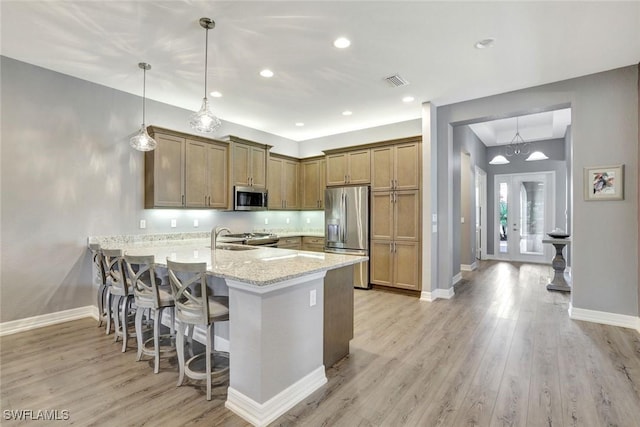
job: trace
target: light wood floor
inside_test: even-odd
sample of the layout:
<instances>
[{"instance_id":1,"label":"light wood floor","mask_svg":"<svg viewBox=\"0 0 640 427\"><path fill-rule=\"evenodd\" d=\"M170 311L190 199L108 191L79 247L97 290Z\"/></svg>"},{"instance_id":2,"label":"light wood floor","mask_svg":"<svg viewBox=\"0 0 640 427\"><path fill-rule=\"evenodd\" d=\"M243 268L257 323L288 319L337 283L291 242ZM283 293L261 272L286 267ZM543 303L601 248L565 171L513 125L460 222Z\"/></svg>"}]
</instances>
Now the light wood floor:
<instances>
[{"instance_id":1,"label":"light wood floor","mask_svg":"<svg viewBox=\"0 0 640 427\"><path fill-rule=\"evenodd\" d=\"M544 284L550 267L484 261L477 272L465 273L453 299L427 303L408 296L381 292L356 290L356 328L350 356L326 371L329 383L277 420L273 425L334 426L640 426L640 335L633 330L568 320L569 296L545 290ZM248 424L224 408L225 387L216 387L212 402L205 401L204 389L191 386L175 387L175 365L163 361L159 375L154 375L149 361L136 363L134 350L125 353L91 320L85 319L1 338L1 409L56 409L69 411L71 425L217 426L243 426ZM13 425L3 418L1 425Z\"/></svg>"}]
</instances>

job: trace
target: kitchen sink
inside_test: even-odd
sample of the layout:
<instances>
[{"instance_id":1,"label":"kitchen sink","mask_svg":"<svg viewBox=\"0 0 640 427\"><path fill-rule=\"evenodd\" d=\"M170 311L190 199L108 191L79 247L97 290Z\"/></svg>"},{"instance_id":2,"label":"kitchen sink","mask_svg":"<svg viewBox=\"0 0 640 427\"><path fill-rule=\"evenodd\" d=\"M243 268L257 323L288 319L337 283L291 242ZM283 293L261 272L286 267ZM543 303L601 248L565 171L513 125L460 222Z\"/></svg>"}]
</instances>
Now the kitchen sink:
<instances>
[{"instance_id":1,"label":"kitchen sink","mask_svg":"<svg viewBox=\"0 0 640 427\"><path fill-rule=\"evenodd\" d=\"M222 250L239 251L243 251L256 249L258 248L254 246L244 245L217 245L215 249Z\"/></svg>"}]
</instances>

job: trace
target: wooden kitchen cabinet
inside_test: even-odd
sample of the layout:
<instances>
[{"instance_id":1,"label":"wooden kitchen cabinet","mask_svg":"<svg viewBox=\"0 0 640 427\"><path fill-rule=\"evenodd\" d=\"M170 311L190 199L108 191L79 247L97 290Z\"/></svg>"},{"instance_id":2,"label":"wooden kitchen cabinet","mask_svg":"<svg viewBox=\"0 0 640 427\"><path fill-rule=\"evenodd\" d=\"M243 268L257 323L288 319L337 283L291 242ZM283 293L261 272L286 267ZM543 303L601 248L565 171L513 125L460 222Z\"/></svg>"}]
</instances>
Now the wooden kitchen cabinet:
<instances>
[{"instance_id":1,"label":"wooden kitchen cabinet","mask_svg":"<svg viewBox=\"0 0 640 427\"><path fill-rule=\"evenodd\" d=\"M299 236L292 236L290 237L281 237L277 245L277 248L291 249L296 250L302 250L302 238Z\"/></svg>"},{"instance_id":2,"label":"wooden kitchen cabinet","mask_svg":"<svg viewBox=\"0 0 640 427\"><path fill-rule=\"evenodd\" d=\"M300 165L301 185L300 208L307 210L320 210L324 209L324 190L326 186L326 180L325 176L326 170L326 162L323 156L322 158L305 159L301 161Z\"/></svg>"},{"instance_id":3,"label":"wooden kitchen cabinet","mask_svg":"<svg viewBox=\"0 0 640 427\"><path fill-rule=\"evenodd\" d=\"M410 190L408 191L386 192L376 192L371 194L371 238L375 240L404 241L420 241L420 194L418 190Z\"/></svg>"},{"instance_id":4,"label":"wooden kitchen cabinet","mask_svg":"<svg viewBox=\"0 0 640 427\"><path fill-rule=\"evenodd\" d=\"M420 137L416 137L414 142L405 143L374 148L371 151L371 183L372 191L381 191L402 190L419 189L421 176L420 169Z\"/></svg>"},{"instance_id":5,"label":"wooden kitchen cabinet","mask_svg":"<svg viewBox=\"0 0 640 427\"><path fill-rule=\"evenodd\" d=\"M269 209L298 209L300 205L299 200L299 175L300 163L297 159L276 155L270 155L269 160L267 173L268 204Z\"/></svg>"},{"instance_id":6,"label":"wooden kitchen cabinet","mask_svg":"<svg viewBox=\"0 0 640 427\"><path fill-rule=\"evenodd\" d=\"M185 138L167 133L161 133L150 127L148 133L158 142L155 150L145 152L145 208L170 207L184 207L185 169Z\"/></svg>"},{"instance_id":7,"label":"wooden kitchen cabinet","mask_svg":"<svg viewBox=\"0 0 640 427\"><path fill-rule=\"evenodd\" d=\"M235 186L250 186L260 188L266 188L267 184L267 178L266 174L267 168L267 153L270 147L265 145L246 140L233 136L228 136L227 139L233 143L232 156L232 184Z\"/></svg>"},{"instance_id":8,"label":"wooden kitchen cabinet","mask_svg":"<svg viewBox=\"0 0 640 427\"><path fill-rule=\"evenodd\" d=\"M212 143L196 140L186 139L186 157L185 207L228 208L228 203L228 144L224 143Z\"/></svg>"},{"instance_id":9,"label":"wooden kitchen cabinet","mask_svg":"<svg viewBox=\"0 0 640 427\"><path fill-rule=\"evenodd\" d=\"M370 282L374 284L417 291L421 289L420 278L420 246L419 242L396 242L375 240L371 242L370 262L371 272Z\"/></svg>"},{"instance_id":10,"label":"wooden kitchen cabinet","mask_svg":"<svg viewBox=\"0 0 640 427\"><path fill-rule=\"evenodd\" d=\"M326 159L326 186L334 186L354 184L369 184L371 179L370 166L370 157L371 153L370 149L364 149L338 153L327 154Z\"/></svg>"},{"instance_id":11,"label":"wooden kitchen cabinet","mask_svg":"<svg viewBox=\"0 0 640 427\"><path fill-rule=\"evenodd\" d=\"M324 252L324 245L325 241L323 237L302 236L302 250L307 251Z\"/></svg>"}]
</instances>

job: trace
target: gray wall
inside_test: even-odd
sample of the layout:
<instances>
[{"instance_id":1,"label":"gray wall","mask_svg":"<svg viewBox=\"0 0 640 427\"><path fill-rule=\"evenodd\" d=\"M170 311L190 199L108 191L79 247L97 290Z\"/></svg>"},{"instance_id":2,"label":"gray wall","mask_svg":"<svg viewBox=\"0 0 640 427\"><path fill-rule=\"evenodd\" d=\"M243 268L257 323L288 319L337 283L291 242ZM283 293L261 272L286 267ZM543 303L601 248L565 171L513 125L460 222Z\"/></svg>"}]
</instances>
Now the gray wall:
<instances>
[{"instance_id":1,"label":"gray wall","mask_svg":"<svg viewBox=\"0 0 640 427\"><path fill-rule=\"evenodd\" d=\"M262 215L198 210L143 210L143 154L130 148L127 140L140 127L141 105L139 97L0 56L2 125L1 130L1 229L0 300L1 322L95 304L95 292L91 285L91 262L86 248L87 236L209 230L218 223L242 230L265 227ZM149 100L147 104L147 122L151 124L192 133L187 124L188 111ZM298 155L296 142L230 123L225 123L215 137L231 134L275 145L273 151ZM289 215L296 223L300 215L296 212L270 214L271 226L284 225ZM138 229L138 219L147 219L147 230ZM178 228L170 228L170 217L178 220ZM199 218L199 230L192 227L195 218ZM316 223L318 214L307 214Z\"/></svg>"},{"instance_id":2,"label":"gray wall","mask_svg":"<svg viewBox=\"0 0 640 427\"><path fill-rule=\"evenodd\" d=\"M549 232L556 227L568 230L566 222L567 198L566 192L567 188L567 165L565 159L565 139L555 139L543 141L536 141L531 143L531 151L543 151L550 159L530 162L525 161L526 156L514 156L509 159L510 163L503 165L487 165L487 254L495 254L494 249L495 196L494 185L496 174L503 174L526 173L555 171L555 211L554 224L546 226ZM504 154L502 147L487 147L487 160L490 161L496 154Z\"/></svg>"},{"instance_id":3,"label":"gray wall","mask_svg":"<svg viewBox=\"0 0 640 427\"><path fill-rule=\"evenodd\" d=\"M601 73L470 101L439 107L437 118L438 152L443 151L445 156L439 156L439 165L449 165L451 155L452 125L467 124L472 122L570 106L572 110L572 177L573 187L572 262L573 282L572 303L574 307L633 316L638 316L638 123L638 66L630 66ZM625 200L586 202L582 196L583 168L587 166L616 164L625 163ZM438 216L440 223L439 232L448 230L453 211L447 202L453 189L448 183L449 170L438 170ZM438 252L441 256L436 267L445 272L451 269L453 247L443 238L438 239ZM451 277L439 276L439 287L448 289Z\"/></svg>"}]
</instances>

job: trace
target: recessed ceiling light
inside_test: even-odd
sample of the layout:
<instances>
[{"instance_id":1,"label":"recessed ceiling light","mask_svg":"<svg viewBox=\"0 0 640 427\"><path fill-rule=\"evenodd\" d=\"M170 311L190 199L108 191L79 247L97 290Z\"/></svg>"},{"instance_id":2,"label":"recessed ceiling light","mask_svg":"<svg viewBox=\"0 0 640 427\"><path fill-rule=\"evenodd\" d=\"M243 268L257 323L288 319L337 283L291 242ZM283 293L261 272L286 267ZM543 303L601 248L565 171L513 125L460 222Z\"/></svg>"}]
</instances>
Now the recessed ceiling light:
<instances>
[{"instance_id":1,"label":"recessed ceiling light","mask_svg":"<svg viewBox=\"0 0 640 427\"><path fill-rule=\"evenodd\" d=\"M416 99L412 96L406 96L402 98L402 101L405 103L409 103L414 101Z\"/></svg>"},{"instance_id":2,"label":"recessed ceiling light","mask_svg":"<svg viewBox=\"0 0 640 427\"><path fill-rule=\"evenodd\" d=\"M491 47L493 47L495 43L496 39L494 38L489 38L478 41L474 44L475 48L479 49L483 49Z\"/></svg>"},{"instance_id":3,"label":"recessed ceiling light","mask_svg":"<svg viewBox=\"0 0 640 427\"><path fill-rule=\"evenodd\" d=\"M304 125L304 123L302 122L297 122L296 121L295 126L299 127L303 127Z\"/></svg>"},{"instance_id":4,"label":"recessed ceiling light","mask_svg":"<svg viewBox=\"0 0 640 427\"><path fill-rule=\"evenodd\" d=\"M342 114L344 116L351 116L353 114L352 111L346 110L347 111L343 111Z\"/></svg>"},{"instance_id":5,"label":"recessed ceiling light","mask_svg":"<svg viewBox=\"0 0 640 427\"><path fill-rule=\"evenodd\" d=\"M343 49L349 47L351 43L350 40L344 37L340 37L336 39L333 44L335 48Z\"/></svg>"},{"instance_id":6,"label":"recessed ceiling light","mask_svg":"<svg viewBox=\"0 0 640 427\"><path fill-rule=\"evenodd\" d=\"M211 93L210 91L210 95L213 97L218 98L222 97L222 94L220 92L216 91L212 91Z\"/></svg>"},{"instance_id":7,"label":"recessed ceiling light","mask_svg":"<svg viewBox=\"0 0 640 427\"><path fill-rule=\"evenodd\" d=\"M262 77L269 78L273 77L274 75L273 71L272 71L268 69L262 69L264 70L260 71L260 74Z\"/></svg>"}]
</instances>

